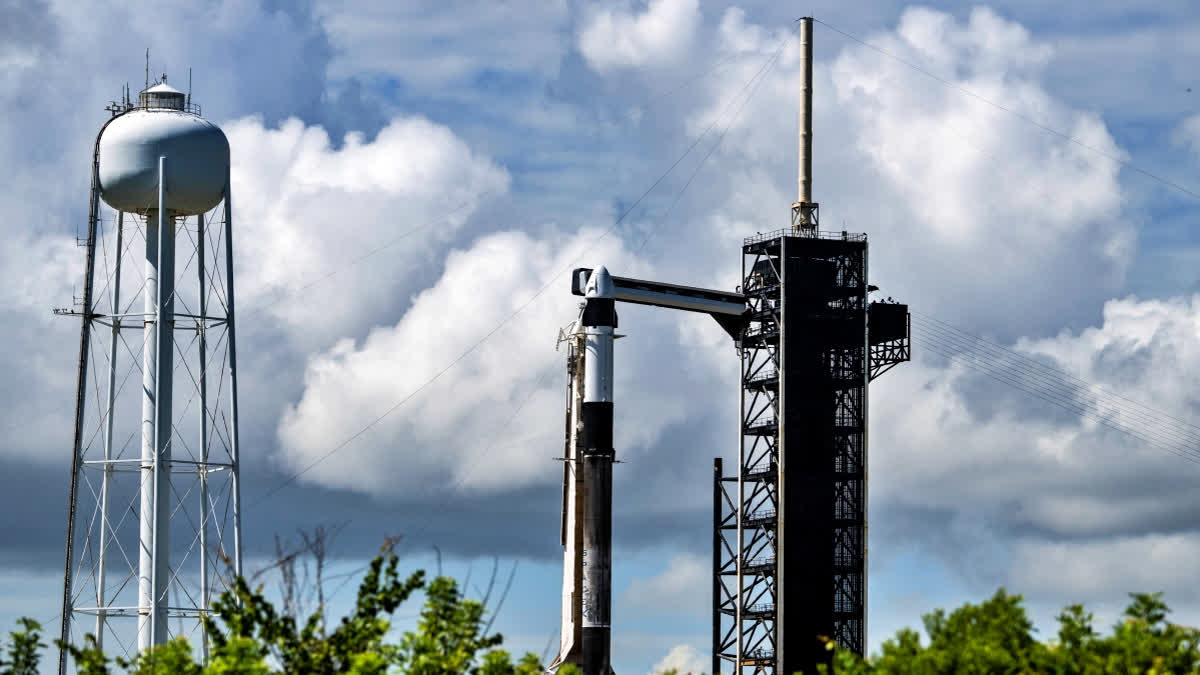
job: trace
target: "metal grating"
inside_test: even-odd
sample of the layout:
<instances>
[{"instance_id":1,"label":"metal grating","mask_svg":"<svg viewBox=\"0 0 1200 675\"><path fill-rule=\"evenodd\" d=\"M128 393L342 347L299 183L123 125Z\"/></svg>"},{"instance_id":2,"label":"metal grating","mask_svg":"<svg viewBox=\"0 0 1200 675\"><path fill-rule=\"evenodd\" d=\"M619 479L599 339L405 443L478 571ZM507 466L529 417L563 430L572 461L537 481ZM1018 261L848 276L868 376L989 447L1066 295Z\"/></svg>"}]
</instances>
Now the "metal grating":
<instances>
[{"instance_id":1,"label":"metal grating","mask_svg":"<svg viewBox=\"0 0 1200 675\"><path fill-rule=\"evenodd\" d=\"M733 477L724 476L718 462L714 479L714 672L757 673L815 672L815 665L828 658L818 635L861 653L864 647L866 592L866 391L870 366L876 366L867 342L867 242L864 234L802 232L788 229L744 240L742 292L746 295L748 322L739 345L741 364L741 421L738 469ZM908 350L890 346L893 359Z\"/></svg>"}]
</instances>

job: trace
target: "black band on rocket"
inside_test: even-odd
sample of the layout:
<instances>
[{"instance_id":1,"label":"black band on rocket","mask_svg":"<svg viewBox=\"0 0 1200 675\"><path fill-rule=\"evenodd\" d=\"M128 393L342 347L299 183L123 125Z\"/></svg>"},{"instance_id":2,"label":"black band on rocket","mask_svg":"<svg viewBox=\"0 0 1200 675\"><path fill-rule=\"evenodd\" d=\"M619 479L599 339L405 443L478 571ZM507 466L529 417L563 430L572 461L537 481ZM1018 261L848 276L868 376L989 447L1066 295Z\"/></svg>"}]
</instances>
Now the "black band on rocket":
<instances>
[{"instance_id":1,"label":"black band on rocket","mask_svg":"<svg viewBox=\"0 0 1200 675\"><path fill-rule=\"evenodd\" d=\"M613 404L609 402L584 402L582 408L583 430L583 444L584 454L613 454Z\"/></svg>"},{"instance_id":2,"label":"black band on rocket","mask_svg":"<svg viewBox=\"0 0 1200 675\"><path fill-rule=\"evenodd\" d=\"M611 298L593 298L586 299L582 320L582 325L587 326L610 327L616 327L617 323L615 308L615 300Z\"/></svg>"}]
</instances>

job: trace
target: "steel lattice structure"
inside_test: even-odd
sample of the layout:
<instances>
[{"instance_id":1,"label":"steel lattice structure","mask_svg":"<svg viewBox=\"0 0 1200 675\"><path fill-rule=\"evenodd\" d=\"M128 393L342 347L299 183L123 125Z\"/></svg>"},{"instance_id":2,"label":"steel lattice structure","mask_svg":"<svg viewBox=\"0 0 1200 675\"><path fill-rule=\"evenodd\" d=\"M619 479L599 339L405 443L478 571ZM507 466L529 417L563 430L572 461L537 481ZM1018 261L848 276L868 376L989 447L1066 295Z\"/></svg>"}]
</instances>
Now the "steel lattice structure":
<instances>
[{"instance_id":1,"label":"steel lattice structure","mask_svg":"<svg viewBox=\"0 0 1200 675\"><path fill-rule=\"evenodd\" d=\"M151 469L166 482L169 522L161 531L167 543L157 551L167 558L168 579L162 582L168 634L163 639L183 636L208 651L199 619L241 570L237 391L233 293L232 222L227 176L223 202L208 213L186 217L171 215L157 221L152 215L109 210L98 197L99 150L94 154L83 300L76 308L56 312L82 318L61 631L62 640L81 645L85 634L93 634L108 653L129 656L138 652L138 625L152 611L139 601L139 558L147 554L138 521L146 506L143 483ZM172 310L159 318L173 357L163 399L174 400L164 459L148 465L140 446L144 427L143 352L155 314L142 305L148 284L141 268L157 245L159 221L171 229L175 243L172 268L162 267L164 276L173 272ZM114 104L113 120L134 108ZM69 669L65 652L60 652L59 673Z\"/></svg>"},{"instance_id":2,"label":"steel lattice structure","mask_svg":"<svg viewBox=\"0 0 1200 675\"><path fill-rule=\"evenodd\" d=\"M907 306L868 303L866 235L818 232L815 227L783 230L746 239L743 246L743 290L747 304L747 323L740 341L741 379L738 471L732 477L724 476L720 461L714 466L713 672L791 673L816 671L814 666L827 658L822 636L861 654L865 639L867 490L867 386L870 378L909 358ZM815 225L817 213L814 203L806 215ZM868 331L868 314L880 325Z\"/></svg>"}]
</instances>

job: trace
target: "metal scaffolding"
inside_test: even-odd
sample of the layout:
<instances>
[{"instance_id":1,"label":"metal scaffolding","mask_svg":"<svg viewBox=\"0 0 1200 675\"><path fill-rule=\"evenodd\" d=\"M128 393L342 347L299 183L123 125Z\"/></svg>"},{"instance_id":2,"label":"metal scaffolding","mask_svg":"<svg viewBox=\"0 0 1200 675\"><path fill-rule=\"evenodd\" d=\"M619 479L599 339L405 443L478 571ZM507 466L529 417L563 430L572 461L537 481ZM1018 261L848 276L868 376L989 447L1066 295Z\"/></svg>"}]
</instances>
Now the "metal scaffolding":
<instances>
[{"instance_id":1,"label":"metal scaffolding","mask_svg":"<svg viewBox=\"0 0 1200 675\"><path fill-rule=\"evenodd\" d=\"M713 671L768 673L815 672L815 665L828 659L824 638L861 654L865 644L867 490L867 386L870 378L909 358L907 306L868 303L866 235L793 228L747 238L743 246L743 288L748 310L739 348L741 364L739 458L736 476L724 477L720 462L715 466L714 496ZM880 325L869 327L868 314Z\"/></svg>"}]
</instances>

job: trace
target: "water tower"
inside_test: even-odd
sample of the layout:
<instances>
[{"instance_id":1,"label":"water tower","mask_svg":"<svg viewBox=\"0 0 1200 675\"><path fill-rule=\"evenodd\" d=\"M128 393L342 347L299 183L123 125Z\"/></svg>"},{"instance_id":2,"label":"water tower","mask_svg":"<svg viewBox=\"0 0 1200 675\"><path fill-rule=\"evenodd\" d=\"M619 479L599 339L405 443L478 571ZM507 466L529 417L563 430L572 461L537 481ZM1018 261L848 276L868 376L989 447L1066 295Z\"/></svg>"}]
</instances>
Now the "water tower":
<instances>
[{"instance_id":1,"label":"water tower","mask_svg":"<svg viewBox=\"0 0 1200 675\"><path fill-rule=\"evenodd\" d=\"M215 597L242 571L235 326L228 141L221 130L203 117L187 95L168 84L166 76L146 86L134 103L127 94L107 108L112 114L99 131L93 152L83 296L75 308L58 312L82 317L67 534L61 638L76 645L90 632L107 652L128 655L181 635L206 652L208 644L199 620ZM129 264L129 254L144 252L143 270ZM60 651L59 673L67 671L67 655Z\"/></svg>"}]
</instances>

